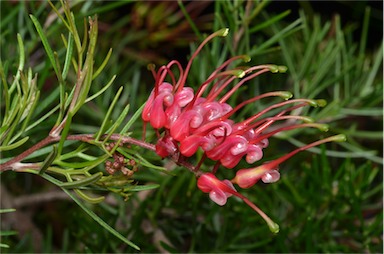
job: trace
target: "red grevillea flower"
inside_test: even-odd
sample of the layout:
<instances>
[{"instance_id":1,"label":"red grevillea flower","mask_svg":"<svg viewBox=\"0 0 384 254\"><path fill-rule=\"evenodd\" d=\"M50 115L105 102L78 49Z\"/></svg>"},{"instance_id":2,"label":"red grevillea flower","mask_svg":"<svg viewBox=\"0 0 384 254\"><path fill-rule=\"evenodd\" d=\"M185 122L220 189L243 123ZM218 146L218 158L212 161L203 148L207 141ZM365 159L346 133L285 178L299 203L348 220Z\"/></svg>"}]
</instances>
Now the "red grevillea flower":
<instances>
[{"instance_id":1,"label":"red grevillea flower","mask_svg":"<svg viewBox=\"0 0 384 254\"><path fill-rule=\"evenodd\" d=\"M212 173L198 173L198 186L202 191L210 194L210 198L219 205L224 205L229 197L233 195L241 198L256 211L261 214L258 208L234 189L232 183L236 184L241 188L248 188L252 186L260 179L266 183L276 182L279 178L278 165L298 152L323 143L343 140L345 136L336 136L318 141L298 149L280 158L257 167L238 170L234 179L220 181L214 175L221 164L226 168L234 168L244 157L247 163L252 164L260 160L263 156L263 149L268 146L268 138L280 132L301 128L315 128L325 131L329 130L325 124L314 123L311 118L294 114L299 109L306 106L321 107L326 104L324 100L296 99L291 99L292 93L285 91L275 91L262 94L244 101L234 107L227 103L228 99L246 82L266 72L278 73L286 71L286 67L269 64L249 67L243 66L228 70L230 64L239 59L247 62L251 59L247 56L235 56L220 65L195 92L191 87L186 86L188 74L194 59L208 41L215 37L222 37L227 35L229 29L222 29L212 34L206 38L192 55L185 69L175 59L165 66L161 66L157 72L151 67L155 80L155 86L143 108L142 115L144 126L148 123L155 129L158 136L156 147L156 153L162 157L184 158L193 156L200 148L204 153L203 159L208 158L217 162ZM282 101L274 104L239 122L234 122L231 118L234 114L248 104L269 97L281 97ZM270 127L277 122L286 121L282 127ZM171 69L177 67L179 75L177 80ZM263 213L262 217L270 224L268 217Z\"/></svg>"},{"instance_id":2,"label":"red grevillea flower","mask_svg":"<svg viewBox=\"0 0 384 254\"><path fill-rule=\"evenodd\" d=\"M227 180L222 181L216 178L215 174L209 173L203 173L198 179L197 184L199 189L206 193L209 193L211 199L216 203L221 206L225 204L227 200L227 198L233 195L241 199L251 207L255 211L260 214L260 215L267 223L271 231L275 233L279 232L279 226L274 222L261 210L254 204L245 197L236 191L233 185Z\"/></svg>"}]
</instances>

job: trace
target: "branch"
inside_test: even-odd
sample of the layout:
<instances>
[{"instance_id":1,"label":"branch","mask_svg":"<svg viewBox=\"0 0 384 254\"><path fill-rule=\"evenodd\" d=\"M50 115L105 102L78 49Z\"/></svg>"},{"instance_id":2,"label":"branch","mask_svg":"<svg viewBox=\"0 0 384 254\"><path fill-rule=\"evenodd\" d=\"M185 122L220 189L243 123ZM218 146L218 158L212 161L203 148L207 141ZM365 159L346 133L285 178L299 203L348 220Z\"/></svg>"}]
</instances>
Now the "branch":
<instances>
[{"instance_id":1,"label":"branch","mask_svg":"<svg viewBox=\"0 0 384 254\"><path fill-rule=\"evenodd\" d=\"M0 172L2 172L13 169L13 165L20 162L28 156L34 152L52 143L60 141L61 136L49 136L39 142L12 159L4 163L0 164ZM129 137L123 136L119 134L114 134L108 139L118 141L116 140L121 140L122 143L127 143L139 146L149 150L155 151L155 145L139 140ZM79 134L77 135L72 135L68 136L66 140L76 140L84 142L91 143L94 139L94 134Z\"/></svg>"},{"instance_id":2,"label":"branch","mask_svg":"<svg viewBox=\"0 0 384 254\"><path fill-rule=\"evenodd\" d=\"M28 156L38 150L52 143L60 141L61 136L49 136L39 142L12 159L0 165L0 172L4 172L10 170L14 170L19 163ZM156 151L155 145L148 143L144 141L129 137L118 134L112 134L109 138L109 140L120 141L121 143L126 144L130 144L138 146L152 151ZM169 158L177 164L186 168L197 176L200 174L199 170L194 166L186 161L184 157L180 158L175 156ZM75 140L88 143L92 143L94 140L94 134L79 134L77 135L71 135L67 136L66 140ZM102 138L106 138L106 135L103 135Z\"/></svg>"}]
</instances>

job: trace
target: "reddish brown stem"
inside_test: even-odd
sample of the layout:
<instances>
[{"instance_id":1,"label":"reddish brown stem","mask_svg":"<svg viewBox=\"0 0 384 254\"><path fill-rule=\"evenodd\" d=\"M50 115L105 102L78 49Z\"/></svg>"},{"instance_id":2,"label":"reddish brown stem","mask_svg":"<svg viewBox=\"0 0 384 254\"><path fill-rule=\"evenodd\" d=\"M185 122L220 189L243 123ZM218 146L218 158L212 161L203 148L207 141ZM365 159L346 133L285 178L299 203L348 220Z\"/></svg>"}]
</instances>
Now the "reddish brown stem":
<instances>
[{"instance_id":1,"label":"reddish brown stem","mask_svg":"<svg viewBox=\"0 0 384 254\"><path fill-rule=\"evenodd\" d=\"M60 136L51 137L53 136L49 136L36 144L15 157L4 163L0 164L0 173L8 170L12 170L12 165L15 163L20 162L28 156L34 152L52 143L60 141ZM142 141L129 137L125 137L118 134L113 134L109 139L117 141L117 140L121 140L122 143L128 143L142 147L149 150L155 151L155 146L149 143ZM71 135L66 138L68 140L76 140L89 143L94 140L94 134L80 134L78 135Z\"/></svg>"},{"instance_id":2,"label":"reddish brown stem","mask_svg":"<svg viewBox=\"0 0 384 254\"><path fill-rule=\"evenodd\" d=\"M8 171L9 170L13 170L13 165L20 162L28 156L34 152L52 143L60 141L60 136L53 137L49 136L36 144L15 157L4 163L0 164L0 172ZM124 144L126 143L139 146L152 151L156 151L155 145L139 140L129 137L123 136L119 134L112 134L109 138L109 140L120 141ZM76 135L71 135L67 136L66 140L75 140L89 143L94 141L94 134L80 134ZM198 168L196 168L185 160L180 160L173 158L169 158L174 160L177 164L186 168L197 176L201 174ZM102 138L106 138L105 134Z\"/></svg>"}]
</instances>

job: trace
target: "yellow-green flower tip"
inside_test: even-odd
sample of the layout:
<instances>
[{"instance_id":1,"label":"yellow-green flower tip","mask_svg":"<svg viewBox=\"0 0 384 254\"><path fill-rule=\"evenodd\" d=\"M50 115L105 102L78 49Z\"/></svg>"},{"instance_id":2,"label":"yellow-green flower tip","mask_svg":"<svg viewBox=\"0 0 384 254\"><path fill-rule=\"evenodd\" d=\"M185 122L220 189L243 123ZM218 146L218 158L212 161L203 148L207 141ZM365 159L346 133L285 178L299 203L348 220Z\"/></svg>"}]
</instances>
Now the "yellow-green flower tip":
<instances>
[{"instance_id":1,"label":"yellow-green flower tip","mask_svg":"<svg viewBox=\"0 0 384 254\"><path fill-rule=\"evenodd\" d=\"M217 31L218 36L220 36L224 37L228 35L229 31L229 29L227 28L222 28L224 29L219 29L221 30Z\"/></svg>"},{"instance_id":2,"label":"yellow-green flower tip","mask_svg":"<svg viewBox=\"0 0 384 254\"><path fill-rule=\"evenodd\" d=\"M274 73L278 73L279 71L278 66L276 65L270 65L268 66L270 71L270 72Z\"/></svg>"},{"instance_id":3,"label":"yellow-green flower tip","mask_svg":"<svg viewBox=\"0 0 384 254\"><path fill-rule=\"evenodd\" d=\"M287 91L281 91L280 93L280 97L286 100L287 100L293 97L293 94L291 92Z\"/></svg>"},{"instance_id":4,"label":"yellow-green flower tip","mask_svg":"<svg viewBox=\"0 0 384 254\"><path fill-rule=\"evenodd\" d=\"M284 73L289 69L285 66L277 66L279 74L280 73Z\"/></svg>"},{"instance_id":5,"label":"yellow-green flower tip","mask_svg":"<svg viewBox=\"0 0 384 254\"><path fill-rule=\"evenodd\" d=\"M244 62L250 62L251 61L251 57L247 55L243 55L241 56Z\"/></svg>"},{"instance_id":6,"label":"yellow-green flower tip","mask_svg":"<svg viewBox=\"0 0 384 254\"><path fill-rule=\"evenodd\" d=\"M341 134L333 136L333 141L338 142L344 142L348 139L347 138L345 134Z\"/></svg>"},{"instance_id":7,"label":"yellow-green flower tip","mask_svg":"<svg viewBox=\"0 0 384 254\"><path fill-rule=\"evenodd\" d=\"M310 100L309 103L311 106L316 107L323 107L327 105L327 104L326 100L322 99L318 99L314 100Z\"/></svg>"},{"instance_id":8,"label":"yellow-green flower tip","mask_svg":"<svg viewBox=\"0 0 384 254\"><path fill-rule=\"evenodd\" d=\"M327 132L329 130L329 126L326 124L318 124L318 129L320 129L322 131Z\"/></svg>"},{"instance_id":9,"label":"yellow-green flower tip","mask_svg":"<svg viewBox=\"0 0 384 254\"><path fill-rule=\"evenodd\" d=\"M269 228L271 232L275 234L279 233L279 225L276 223L272 221L269 223L268 224Z\"/></svg>"},{"instance_id":10,"label":"yellow-green flower tip","mask_svg":"<svg viewBox=\"0 0 384 254\"><path fill-rule=\"evenodd\" d=\"M314 107L318 107L319 106L317 100L308 100L309 105Z\"/></svg>"},{"instance_id":11,"label":"yellow-green flower tip","mask_svg":"<svg viewBox=\"0 0 384 254\"><path fill-rule=\"evenodd\" d=\"M245 71L241 70L234 70L234 75L240 78L243 78L245 75L246 74Z\"/></svg>"},{"instance_id":12,"label":"yellow-green flower tip","mask_svg":"<svg viewBox=\"0 0 384 254\"><path fill-rule=\"evenodd\" d=\"M314 122L313 118L304 116L302 118L304 122L309 123L313 123Z\"/></svg>"},{"instance_id":13,"label":"yellow-green flower tip","mask_svg":"<svg viewBox=\"0 0 384 254\"><path fill-rule=\"evenodd\" d=\"M147 65L147 69L150 70L154 70L155 68L155 64L151 63Z\"/></svg>"},{"instance_id":14,"label":"yellow-green flower tip","mask_svg":"<svg viewBox=\"0 0 384 254\"><path fill-rule=\"evenodd\" d=\"M317 104L319 107L323 107L327 105L327 101L323 99L320 99L316 100Z\"/></svg>"}]
</instances>

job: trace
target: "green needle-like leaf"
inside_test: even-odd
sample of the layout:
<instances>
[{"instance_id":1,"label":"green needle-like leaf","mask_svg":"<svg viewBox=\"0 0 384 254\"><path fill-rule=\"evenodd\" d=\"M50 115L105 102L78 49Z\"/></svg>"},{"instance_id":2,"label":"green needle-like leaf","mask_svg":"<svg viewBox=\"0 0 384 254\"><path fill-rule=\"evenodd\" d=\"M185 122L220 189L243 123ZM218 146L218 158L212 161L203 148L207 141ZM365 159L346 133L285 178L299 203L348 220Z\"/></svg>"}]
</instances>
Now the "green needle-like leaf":
<instances>
[{"instance_id":1,"label":"green needle-like leaf","mask_svg":"<svg viewBox=\"0 0 384 254\"><path fill-rule=\"evenodd\" d=\"M67 193L86 213L93 219L98 223L105 229L118 238L130 246L137 250L140 250L140 248L135 244L127 239L114 229L110 226L103 220L98 216L91 210L87 207L75 196L68 190L67 189L63 189L63 191Z\"/></svg>"},{"instance_id":2,"label":"green needle-like leaf","mask_svg":"<svg viewBox=\"0 0 384 254\"><path fill-rule=\"evenodd\" d=\"M57 67L53 51L49 44L48 40L38 20L32 15L30 15L30 17L35 26L36 29L39 35L47 54L53 68L57 76L58 75L62 75L59 72L58 65Z\"/></svg>"},{"instance_id":3,"label":"green needle-like leaf","mask_svg":"<svg viewBox=\"0 0 384 254\"><path fill-rule=\"evenodd\" d=\"M123 90L123 87L120 87L115 96L105 116L99 131L96 136L95 140L98 141L105 132L107 128L107 124L110 120L110 117L115 106Z\"/></svg>"},{"instance_id":4,"label":"green needle-like leaf","mask_svg":"<svg viewBox=\"0 0 384 254\"><path fill-rule=\"evenodd\" d=\"M74 42L73 37L71 33L69 33L68 35L68 39L67 50L64 65L62 75L63 79L66 80L67 75L70 68L72 57Z\"/></svg>"},{"instance_id":5,"label":"green needle-like leaf","mask_svg":"<svg viewBox=\"0 0 384 254\"><path fill-rule=\"evenodd\" d=\"M12 150L24 144L29 138L28 136L16 142L9 145L4 146L0 146L0 151L5 151Z\"/></svg>"},{"instance_id":6,"label":"green needle-like leaf","mask_svg":"<svg viewBox=\"0 0 384 254\"><path fill-rule=\"evenodd\" d=\"M120 134L125 134L129 129L132 125L132 124L136 122L136 121L141 115L143 109L145 105L145 102L133 115L127 123L120 132Z\"/></svg>"},{"instance_id":7,"label":"green needle-like leaf","mask_svg":"<svg viewBox=\"0 0 384 254\"><path fill-rule=\"evenodd\" d=\"M133 192L138 191L142 191L154 189L158 188L161 185L157 184L148 184L144 185L136 185L131 188L130 188L127 190Z\"/></svg>"},{"instance_id":8,"label":"green needle-like leaf","mask_svg":"<svg viewBox=\"0 0 384 254\"><path fill-rule=\"evenodd\" d=\"M77 180L72 182L68 182L60 184L59 187L70 189L78 188L86 186L94 183L98 181L103 175L103 173L101 172L97 172L99 173L94 174L89 177L83 178L85 179Z\"/></svg>"},{"instance_id":9,"label":"green needle-like leaf","mask_svg":"<svg viewBox=\"0 0 384 254\"><path fill-rule=\"evenodd\" d=\"M41 175L45 173L46 169L52 164L55 159L57 155L57 149L56 145L54 145L51 152L46 158L42 164L42 165L39 171L39 175Z\"/></svg>"},{"instance_id":10,"label":"green needle-like leaf","mask_svg":"<svg viewBox=\"0 0 384 254\"><path fill-rule=\"evenodd\" d=\"M111 80L101 89L97 92L91 96L88 97L85 102L87 103L87 102L91 101L95 98L99 96L107 90L112 84L116 77L116 75L115 75L113 76L112 76Z\"/></svg>"},{"instance_id":11,"label":"green needle-like leaf","mask_svg":"<svg viewBox=\"0 0 384 254\"><path fill-rule=\"evenodd\" d=\"M93 73L92 80L93 80L102 72L109 60L112 54L112 48L110 48L103 62L97 70Z\"/></svg>"}]
</instances>

